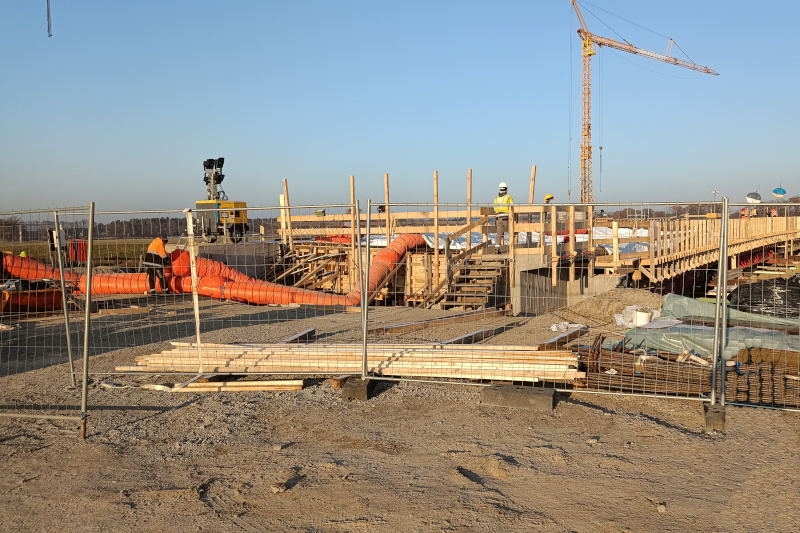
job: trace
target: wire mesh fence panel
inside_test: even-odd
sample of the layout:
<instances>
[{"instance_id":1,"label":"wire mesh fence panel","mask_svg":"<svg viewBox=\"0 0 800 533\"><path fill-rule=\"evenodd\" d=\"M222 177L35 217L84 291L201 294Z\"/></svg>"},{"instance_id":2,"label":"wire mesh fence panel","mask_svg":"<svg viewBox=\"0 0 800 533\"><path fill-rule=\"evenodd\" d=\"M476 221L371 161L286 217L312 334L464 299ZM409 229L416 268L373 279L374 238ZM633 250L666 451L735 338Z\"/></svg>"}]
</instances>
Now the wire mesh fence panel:
<instances>
[{"instance_id":1,"label":"wire mesh fence panel","mask_svg":"<svg viewBox=\"0 0 800 533\"><path fill-rule=\"evenodd\" d=\"M346 348L328 347L334 344L360 346L361 333L359 308L357 237L358 219L350 205L292 206L285 200L281 207L250 207L237 213L226 213L220 208L198 209L189 214L191 231L177 243L171 254L170 287L184 297L187 316L186 332L169 346L137 359L136 368L123 368L127 371L267 375L328 375L360 372L360 354L351 356ZM239 217L243 224L241 233L217 221ZM196 284L197 310L193 312L193 284Z\"/></svg>"},{"instance_id":2,"label":"wire mesh fence panel","mask_svg":"<svg viewBox=\"0 0 800 533\"><path fill-rule=\"evenodd\" d=\"M797 268L800 263L800 204L784 202L776 198L769 202L752 202L753 198L747 204L731 204L727 243L729 251L729 269L725 291L728 304L726 330L722 352L726 370L724 401L737 404L786 409L800 410L800 281Z\"/></svg>"},{"instance_id":3,"label":"wire mesh fence panel","mask_svg":"<svg viewBox=\"0 0 800 533\"><path fill-rule=\"evenodd\" d=\"M567 228L555 228L557 259L543 277L549 277L549 289L558 297L559 306L545 314L550 320L555 342L562 342L558 332L571 331L580 336L576 340L565 339L569 347L580 355L581 366L586 372L585 379L576 381L576 389L611 393L681 397L708 400L711 396L713 378L714 314L714 287L719 256L721 225L718 205L713 203L671 204L658 203L617 205L603 204L584 210L583 220L572 225L571 206L556 206L557 213L566 211ZM687 323L683 307L688 301L711 309L711 321L703 326ZM546 280L537 279L536 288L547 284ZM574 238L576 247L568 244Z\"/></svg>"},{"instance_id":4,"label":"wire mesh fence panel","mask_svg":"<svg viewBox=\"0 0 800 533\"><path fill-rule=\"evenodd\" d=\"M182 210L160 211L133 211L97 212L96 217L96 230L93 250L95 261L91 291L92 331L90 351L92 358L91 372L101 380L109 380L104 376L135 367L134 357L147 351L160 350L169 342L184 339L195 331L192 302L172 275L171 266L173 251L186 236L186 217Z\"/></svg>"},{"instance_id":5,"label":"wire mesh fence panel","mask_svg":"<svg viewBox=\"0 0 800 533\"><path fill-rule=\"evenodd\" d=\"M514 263L529 242L527 235L520 237L521 232L518 209L525 211L523 206L512 206L499 228L494 206L485 204L388 204L389 217L380 212L370 213L370 220L384 221L391 229L391 245L381 235L370 239L370 287L375 289L368 310L367 345L367 375L380 378L487 384L495 380L530 384L554 379L571 381L578 375L577 356L566 351L539 352L526 333L527 316L514 308L515 296L518 300Z\"/></svg>"},{"instance_id":6,"label":"wire mesh fence panel","mask_svg":"<svg viewBox=\"0 0 800 533\"><path fill-rule=\"evenodd\" d=\"M86 279L90 215L88 208L72 208L58 211L47 210L18 213L0 213L0 250L4 259L0 282L0 381L5 382L0 389L0 415L57 418L81 418L81 377L85 327L84 313L78 296Z\"/></svg>"}]
</instances>

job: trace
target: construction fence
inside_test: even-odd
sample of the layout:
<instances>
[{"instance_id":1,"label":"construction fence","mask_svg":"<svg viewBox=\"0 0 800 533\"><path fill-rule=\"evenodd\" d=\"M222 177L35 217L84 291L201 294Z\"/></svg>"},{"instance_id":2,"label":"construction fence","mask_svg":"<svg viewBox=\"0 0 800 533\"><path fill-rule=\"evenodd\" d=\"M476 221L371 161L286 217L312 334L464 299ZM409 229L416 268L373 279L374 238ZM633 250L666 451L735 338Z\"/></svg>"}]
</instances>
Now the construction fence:
<instances>
[{"instance_id":1,"label":"construction fence","mask_svg":"<svg viewBox=\"0 0 800 533\"><path fill-rule=\"evenodd\" d=\"M225 224L235 215L218 209L108 212L87 208L0 213L0 241L3 250L2 309L0 316L0 381L24 377L31 387L3 387L0 415L82 419L83 432L91 405L89 385L125 376L174 375L175 390L270 390L266 378L350 377L480 384L503 382L560 390L671 397L789 409L800 409L800 277L796 273L800 243L800 205L783 203L736 206L725 201L689 204L514 205L498 220L493 205L358 203L290 207L285 199L278 207L247 207L247 224ZM156 237L165 239L170 263L162 270L148 261L147 248ZM48 384L48 395L37 398L35 383Z\"/></svg>"}]
</instances>

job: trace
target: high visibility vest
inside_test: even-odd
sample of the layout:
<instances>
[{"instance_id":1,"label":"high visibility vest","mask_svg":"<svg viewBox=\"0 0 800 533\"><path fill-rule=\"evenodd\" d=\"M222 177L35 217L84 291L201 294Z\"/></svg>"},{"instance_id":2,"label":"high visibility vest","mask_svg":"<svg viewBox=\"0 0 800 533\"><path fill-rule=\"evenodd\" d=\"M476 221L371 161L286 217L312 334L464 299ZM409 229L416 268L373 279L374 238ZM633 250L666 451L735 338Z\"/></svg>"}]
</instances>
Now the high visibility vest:
<instances>
[{"instance_id":1,"label":"high visibility vest","mask_svg":"<svg viewBox=\"0 0 800 533\"><path fill-rule=\"evenodd\" d=\"M753 217L757 217L758 215L758 213L757 208L753 208L751 211L750 216Z\"/></svg>"},{"instance_id":2,"label":"high visibility vest","mask_svg":"<svg viewBox=\"0 0 800 533\"><path fill-rule=\"evenodd\" d=\"M147 253L151 253L159 256L163 258L167 256L167 251L166 253L164 241L160 238L155 238L150 244L147 250Z\"/></svg>"},{"instance_id":3,"label":"high visibility vest","mask_svg":"<svg viewBox=\"0 0 800 533\"><path fill-rule=\"evenodd\" d=\"M496 215L503 216L508 216L509 212L508 204L513 204L513 198L507 194L503 196L499 196L494 199L494 210Z\"/></svg>"}]
</instances>

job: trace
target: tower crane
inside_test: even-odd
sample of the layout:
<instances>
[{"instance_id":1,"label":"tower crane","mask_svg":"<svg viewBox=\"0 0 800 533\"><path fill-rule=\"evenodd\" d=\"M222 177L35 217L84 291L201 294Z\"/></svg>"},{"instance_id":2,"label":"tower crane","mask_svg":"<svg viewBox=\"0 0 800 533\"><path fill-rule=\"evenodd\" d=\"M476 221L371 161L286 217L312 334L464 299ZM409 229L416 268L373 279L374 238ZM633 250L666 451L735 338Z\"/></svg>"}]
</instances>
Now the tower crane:
<instances>
[{"instance_id":1,"label":"tower crane","mask_svg":"<svg viewBox=\"0 0 800 533\"><path fill-rule=\"evenodd\" d=\"M580 203L593 203L591 124L591 57L596 54L594 44L600 47L604 46L708 74L715 76L719 74L709 68L669 56L656 53L635 47L629 43L623 43L593 34L589 30L576 0L570 0L576 14L581 27L577 32L582 42L582 127L580 181ZM671 39L669 45L669 51L673 43Z\"/></svg>"}]
</instances>

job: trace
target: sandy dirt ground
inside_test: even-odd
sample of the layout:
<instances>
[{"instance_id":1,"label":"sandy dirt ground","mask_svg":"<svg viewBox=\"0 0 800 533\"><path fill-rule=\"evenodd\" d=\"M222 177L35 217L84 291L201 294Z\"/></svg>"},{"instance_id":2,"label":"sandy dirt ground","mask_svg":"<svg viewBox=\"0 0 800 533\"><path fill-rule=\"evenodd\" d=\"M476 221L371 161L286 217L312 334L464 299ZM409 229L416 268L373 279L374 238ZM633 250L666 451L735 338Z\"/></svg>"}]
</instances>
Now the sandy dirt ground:
<instances>
[{"instance_id":1,"label":"sandy dirt ground","mask_svg":"<svg viewBox=\"0 0 800 533\"><path fill-rule=\"evenodd\" d=\"M4 465L0 483L0 530L7 531L292 531L315 532L432 531L436 532L551 531L557 532L632 531L797 531L800 433L799 413L728 406L726 433L704 433L701 401L568 392L558 394L556 408L550 412L482 406L480 385L381 381L369 402L344 402L328 378L307 379L304 390L279 392L175 393L138 388L142 383L174 383L178 376L102 374L119 365L132 365L135 357L168 348L167 340L192 340L191 332L172 326L173 336L160 342L127 347L92 357L88 436L80 441L76 421L0 418L0 452ZM304 316L295 309L267 325L235 321L237 307L216 307L234 321L206 331L203 342L273 342L313 326L326 342L355 342L359 337L360 316L351 312ZM623 289L532 320L485 343L536 344L555 335L548 327L558 321L582 322L607 335L618 333L611 318L629 304L660 307L660 296ZM78 390L69 386L64 363L0 378L2 399L27 397L30 402L79 403ZM422 342L447 339L511 319L503 319L399 335L383 341ZM442 315L436 311L378 309L374 323L396 323Z\"/></svg>"}]
</instances>

